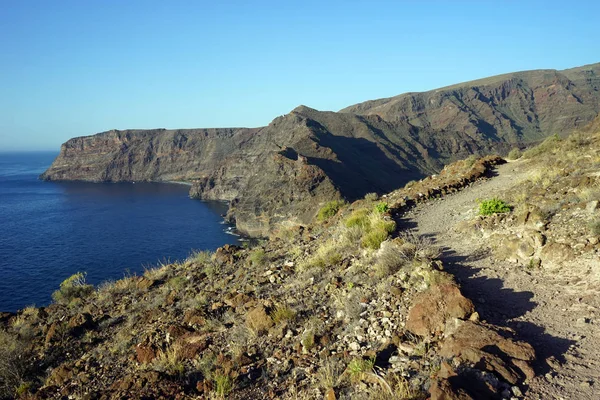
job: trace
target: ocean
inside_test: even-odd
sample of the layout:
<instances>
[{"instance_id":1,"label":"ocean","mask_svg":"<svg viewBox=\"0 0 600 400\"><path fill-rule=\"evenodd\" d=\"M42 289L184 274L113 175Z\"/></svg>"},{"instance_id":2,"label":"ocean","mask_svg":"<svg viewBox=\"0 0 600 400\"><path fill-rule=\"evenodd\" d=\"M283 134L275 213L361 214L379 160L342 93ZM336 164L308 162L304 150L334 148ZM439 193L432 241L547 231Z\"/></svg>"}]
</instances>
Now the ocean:
<instances>
[{"instance_id":1,"label":"ocean","mask_svg":"<svg viewBox=\"0 0 600 400\"><path fill-rule=\"evenodd\" d=\"M34 153L0 153L0 311L14 311L30 305L45 306L51 302L51 295L64 279L77 272L87 272L87 282L96 285L104 281L119 279L127 275L143 273L144 269L161 263L184 259L194 250L213 250L227 243L238 243L238 238L230 234L232 227L225 225L221 216L227 209L226 203L191 200L188 196L188 186L168 183L115 183L47 182L38 180L38 176L50 165L57 153L38 152Z\"/></svg>"}]
</instances>

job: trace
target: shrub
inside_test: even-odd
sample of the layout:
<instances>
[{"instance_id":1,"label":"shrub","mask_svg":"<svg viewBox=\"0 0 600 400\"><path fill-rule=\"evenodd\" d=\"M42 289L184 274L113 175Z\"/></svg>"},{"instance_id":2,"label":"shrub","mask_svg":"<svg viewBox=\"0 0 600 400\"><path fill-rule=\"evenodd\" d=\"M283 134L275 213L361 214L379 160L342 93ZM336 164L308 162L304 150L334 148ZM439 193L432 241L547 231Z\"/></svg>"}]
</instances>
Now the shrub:
<instances>
[{"instance_id":1,"label":"shrub","mask_svg":"<svg viewBox=\"0 0 600 400\"><path fill-rule=\"evenodd\" d=\"M512 207L502 200L496 198L492 198L492 199L480 201L479 204L479 214L484 216L493 215L491 214L510 212Z\"/></svg>"},{"instance_id":2,"label":"shrub","mask_svg":"<svg viewBox=\"0 0 600 400\"><path fill-rule=\"evenodd\" d=\"M189 259L189 260L193 262L201 265L205 265L211 262L212 252L208 251L194 251Z\"/></svg>"},{"instance_id":3,"label":"shrub","mask_svg":"<svg viewBox=\"0 0 600 400\"><path fill-rule=\"evenodd\" d=\"M27 349L26 344L15 336L0 330L0 398L13 398L16 390L26 383L24 381L28 371L30 363L30 353Z\"/></svg>"},{"instance_id":4,"label":"shrub","mask_svg":"<svg viewBox=\"0 0 600 400\"><path fill-rule=\"evenodd\" d=\"M271 317L276 325L280 322L293 320L297 314L290 307L283 305L279 305L271 312Z\"/></svg>"},{"instance_id":5,"label":"shrub","mask_svg":"<svg viewBox=\"0 0 600 400\"><path fill-rule=\"evenodd\" d=\"M249 257L248 257L253 266L263 266L268 260L265 251L262 249L256 249L250 253Z\"/></svg>"},{"instance_id":6,"label":"shrub","mask_svg":"<svg viewBox=\"0 0 600 400\"><path fill-rule=\"evenodd\" d=\"M228 375L220 372L216 372L213 379L214 385L215 394L220 398L224 398L233 391L234 385L233 379Z\"/></svg>"},{"instance_id":7,"label":"shrub","mask_svg":"<svg viewBox=\"0 0 600 400\"><path fill-rule=\"evenodd\" d=\"M473 166L477 160L478 159L476 155L471 155L463 161L465 167L469 168Z\"/></svg>"},{"instance_id":8,"label":"shrub","mask_svg":"<svg viewBox=\"0 0 600 400\"><path fill-rule=\"evenodd\" d=\"M372 372L375 364L375 359L366 359L358 358L352 360L348 365L346 370L349 375L351 380L356 382L363 378L364 374Z\"/></svg>"},{"instance_id":9,"label":"shrub","mask_svg":"<svg viewBox=\"0 0 600 400\"><path fill-rule=\"evenodd\" d=\"M79 272L66 279L60 284L60 288L51 295L56 303L65 303L67 304L76 299L84 298L93 292L93 286L85 283L86 273Z\"/></svg>"},{"instance_id":10,"label":"shrub","mask_svg":"<svg viewBox=\"0 0 600 400\"><path fill-rule=\"evenodd\" d=\"M364 198L368 201L377 201L379 197L377 193L371 192L373 193L367 193Z\"/></svg>"},{"instance_id":11,"label":"shrub","mask_svg":"<svg viewBox=\"0 0 600 400\"><path fill-rule=\"evenodd\" d=\"M364 228L368 227L369 223L369 211L366 209L360 209L352 212L352 214L347 218L345 222L345 226L349 228L356 227Z\"/></svg>"},{"instance_id":12,"label":"shrub","mask_svg":"<svg viewBox=\"0 0 600 400\"><path fill-rule=\"evenodd\" d=\"M386 240L388 236L388 231L376 229L368 233L362 238L361 243L363 247L373 249L375 250L379 248L382 242Z\"/></svg>"},{"instance_id":13,"label":"shrub","mask_svg":"<svg viewBox=\"0 0 600 400\"><path fill-rule=\"evenodd\" d=\"M345 202L341 200L334 200L327 203L319 209L317 216L317 221L324 221L336 215L341 208L345 205Z\"/></svg>"},{"instance_id":14,"label":"shrub","mask_svg":"<svg viewBox=\"0 0 600 400\"><path fill-rule=\"evenodd\" d=\"M375 205L375 211L381 214L388 212L389 208L389 207L388 203L384 202L380 202Z\"/></svg>"},{"instance_id":15,"label":"shrub","mask_svg":"<svg viewBox=\"0 0 600 400\"><path fill-rule=\"evenodd\" d=\"M521 158L522 154L521 150L517 148L514 148L508 153L507 158L510 160L515 160Z\"/></svg>"}]
</instances>

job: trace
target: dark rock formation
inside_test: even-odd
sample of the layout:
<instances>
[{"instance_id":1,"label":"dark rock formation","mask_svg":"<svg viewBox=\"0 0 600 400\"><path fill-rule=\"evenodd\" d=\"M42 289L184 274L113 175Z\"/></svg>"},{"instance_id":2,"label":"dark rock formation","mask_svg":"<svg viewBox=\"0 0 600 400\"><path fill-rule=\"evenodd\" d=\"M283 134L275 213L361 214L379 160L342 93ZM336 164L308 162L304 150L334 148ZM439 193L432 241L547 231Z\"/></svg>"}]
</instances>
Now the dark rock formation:
<instances>
[{"instance_id":1,"label":"dark rock formation","mask_svg":"<svg viewBox=\"0 0 600 400\"><path fill-rule=\"evenodd\" d=\"M349 107L339 112L322 112L301 106L263 128L110 131L91 136L74 138L62 145L60 155L40 178L50 180L122 181L192 181L191 196L202 199L232 201L230 215L242 232L260 236L285 225L307 224L323 202L340 197L356 199L368 192L388 192L411 180L439 171L446 163L474 154L505 152L511 147L538 141L549 134L565 135L592 120L600 110L600 63L564 71L544 70L508 74L422 93L410 93L387 99L376 100Z\"/></svg>"}]
</instances>

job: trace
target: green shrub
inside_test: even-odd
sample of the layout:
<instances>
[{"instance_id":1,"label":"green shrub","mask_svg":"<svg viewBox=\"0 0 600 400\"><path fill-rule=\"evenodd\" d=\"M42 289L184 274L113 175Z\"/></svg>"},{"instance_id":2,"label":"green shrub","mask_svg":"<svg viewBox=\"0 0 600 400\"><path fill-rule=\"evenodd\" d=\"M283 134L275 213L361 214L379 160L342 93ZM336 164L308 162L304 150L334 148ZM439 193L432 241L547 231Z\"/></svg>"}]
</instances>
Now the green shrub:
<instances>
[{"instance_id":1,"label":"green shrub","mask_svg":"<svg viewBox=\"0 0 600 400\"><path fill-rule=\"evenodd\" d=\"M334 200L327 203L319 209L317 216L317 221L324 221L336 215L339 210L347 203L341 200Z\"/></svg>"},{"instance_id":2,"label":"green shrub","mask_svg":"<svg viewBox=\"0 0 600 400\"><path fill-rule=\"evenodd\" d=\"M479 158L475 155L471 155L463 161L465 167L469 168L473 166L477 160Z\"/></svg>"},{"instance_id":3,"label":"green shrub","mask_svg":"<svg viewBox=\"0 0 600 400\"><path fill-rule=\"evenodd\" d=\"M510 160L515 160L521 158L522 154L521 150L517 148L514 148L508 153L507 158Z\"/></svg>"},{"instance_id":4,"label":"green shrub","mask_svg":"<svg viewBox=\"0 0 600 400\"><path fill-rule=\"evenodd\" d=\"M502 200L496 198L492 198L492 199L480 201L479 204L479 215L487 216L492 214L510 212L512 207Z\"/></svg>"},{"instance_id":5,"label":"green shrub","mask_svg":"<svg viewBox=\"0 0 600 400\"><path fill-rule=\"evenodd\" d=\"M290 321L295 318L296 314L290 307L283 305L279 305L271 312L271 317L275 324L285 321Z\"/></svg>"},{"instance_id":6,"label":"green shrub","mask_svg":"<svg viewBox=\"0 0 600 400\"><path fill-rule=\"evenodd\" d=\"M375 211L381 214L388 212L389 208L389 207L388 203L384 202L380 202L375 205Z\"/></svg>"},{"instance_id":7,"label":"green shrub","mask_svg":"<svg viewBox=\"0 0 600 400\"><path fill-rule=\"evenodd\" d=\"M263 266L267 261L267 257L265 251L262 249L256 249L250 253L249 257L248 257L253 266Z\"/></svg>"},{"instance_id":8,"label":"green shrub","mask_svg":"<svg viewBox=\"0 0 600 400\"><path fill-rule=\"evenodd\" d=\"M234 387L234 383L232 379L229 375L220 372L214 373L213 383L214 381L214 390L216 395L221 398L224 398L232 392Z\"/></svg>"},{"instance_id":9,"label":"green shrub","mask_svg":"<svg viewBox=\"0 0 600 400\"><path fill-rule=\"evenodd\" d=\"M67 304L76 299L80 299L89 296L93 291L93 286L85 283L86 273L78 272L77 273L66 279L60 284L60 288L51 295L56 303L63 303Z\"/></svg>"},{"instance_id":10,"label":"green shrub","mask_svg":"<svg viewBox=\"0 0 600 400\"><path fill-rule=\"evenodd\" d=\"M346 370L349 375L351 380L355 382L359 381L363 378L365 374L372 372L375 364L375 359L364 359L358 358L352 360L348 365Z\"/></svg>"},{"instance_id":11,"label":"green shrub","mask_svg":"<svg viewBox=\"0 0 600 400\"><path fill-rule=\"evenodd\" d=\"M369 226L370 223L369 218L369 211L366 209L360 209L352 212L352 213L345 221L345 226L349 228L356 227L364 228Z\"/></svg>"}]
</instances>

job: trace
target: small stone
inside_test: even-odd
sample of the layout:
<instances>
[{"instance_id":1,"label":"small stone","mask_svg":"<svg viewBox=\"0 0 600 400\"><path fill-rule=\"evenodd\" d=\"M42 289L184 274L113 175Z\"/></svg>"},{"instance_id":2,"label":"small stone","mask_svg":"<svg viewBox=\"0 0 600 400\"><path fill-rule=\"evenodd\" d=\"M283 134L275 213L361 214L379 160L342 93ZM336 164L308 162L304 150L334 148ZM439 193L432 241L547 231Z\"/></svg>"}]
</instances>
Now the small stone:
<instances>
[{"instance_id":1,"label":"small stone","mask_svg":"<svg viewBox=\"0 0 600 400\"><path fill-rule=\"evenodd\" d=\"M513 386L511 389L514 396L520 397L522 396L522 392L518 386Z\"/></svg>"},{"instance_id":2,"label":"small stone","mask_svg":"<svg viewBox=\"0 0 600 400\"><path fill-rule=\"evenodd\" d=\"M589 213L594 213L596 209L598 209L599 202L598 200L594 200L587 203L586 207L586 211Z\"/></svg>"},{"instance_id":3,"label":"small stone","mask_svg":"<svg viewBox=\"0 0 600 400\"><path fill-rule=\"evenodd\" d=\"M359 351L360 349L360 344L356 342L354 342L349 345L349 348L354 351Z\"/></svg>"}]
</instances>

